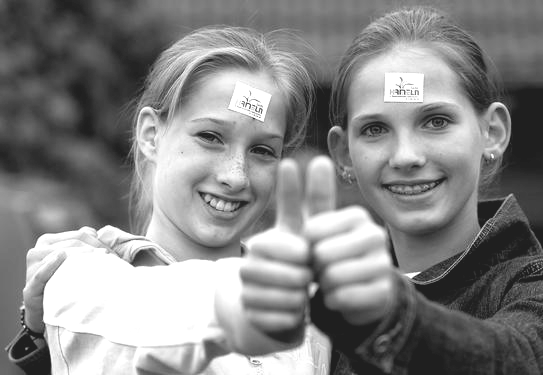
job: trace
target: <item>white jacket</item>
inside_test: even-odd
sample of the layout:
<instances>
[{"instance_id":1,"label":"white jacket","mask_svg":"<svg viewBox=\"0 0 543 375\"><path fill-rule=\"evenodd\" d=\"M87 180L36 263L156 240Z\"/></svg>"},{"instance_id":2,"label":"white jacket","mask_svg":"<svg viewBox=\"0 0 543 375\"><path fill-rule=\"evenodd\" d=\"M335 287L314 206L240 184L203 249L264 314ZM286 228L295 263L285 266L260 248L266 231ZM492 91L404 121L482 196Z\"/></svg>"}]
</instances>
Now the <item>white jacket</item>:
<instances>
[{"instance_id":1,"label":"white jacket","mask_svg":"<svg viewBox=\"0 0 543 375\"><path fill-rule=\"evenodd\" d=\"M52 362L52 374L213 374L328 374L330 359L330 345L328 339L314 327L309 325L302 345L292 350L253 329L244 317L239 298L240 294L239 267L242 258L229 258L216 261L194 260L176 262L164 249L143 237L130 234L108 225L97 232L105 250L70 255L48 282L44 294L44 318ZM135 267L130 264L140 251L149 251L165 266ZM253 355L272 353L267 355L253 356L232 353L234 350ZM217 288L221 289L220 298L215 293Z\"/></svg>"}]
</instances>

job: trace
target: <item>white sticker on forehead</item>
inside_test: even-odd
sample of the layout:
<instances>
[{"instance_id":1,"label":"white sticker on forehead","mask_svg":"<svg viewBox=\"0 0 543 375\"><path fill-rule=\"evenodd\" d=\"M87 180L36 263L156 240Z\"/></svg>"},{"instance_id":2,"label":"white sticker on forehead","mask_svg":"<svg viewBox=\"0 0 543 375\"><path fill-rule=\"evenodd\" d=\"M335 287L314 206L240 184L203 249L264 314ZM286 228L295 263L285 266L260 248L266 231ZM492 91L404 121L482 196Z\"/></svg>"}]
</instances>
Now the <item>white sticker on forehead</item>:
<instances>
[{"instance_id":1,"label":"white sticker on forehead","mask_svg":"<svg viewBox=\"0 0 543 375\"><path fill-rule=\"evenodd\" d=\"M241 113L263 122L264 121L269 104L272 95L264 91L252 87L241 82L236 82L235 86L228 109Z\"/></svg>"},{"instance_id":2,"label":"white sticker on forehead","mask_svg":"<svg viewBox=\"0 0 543 375\"><path fill-rule=\"evenodd\" d=\"M424 74L420 73L385 73L384 96L384 102L416 102L420 103L423 102L424 81Z\"/></svg>"}]
</instances>

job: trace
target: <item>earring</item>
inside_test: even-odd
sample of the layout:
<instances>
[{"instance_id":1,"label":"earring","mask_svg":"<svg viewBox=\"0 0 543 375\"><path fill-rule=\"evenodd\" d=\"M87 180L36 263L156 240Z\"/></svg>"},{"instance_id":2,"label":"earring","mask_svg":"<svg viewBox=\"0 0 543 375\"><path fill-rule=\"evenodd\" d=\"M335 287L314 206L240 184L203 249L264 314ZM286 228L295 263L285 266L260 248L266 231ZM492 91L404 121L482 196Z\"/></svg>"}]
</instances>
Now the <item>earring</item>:
<instances>
[{"instance_id":1,"label":"earring","mask_svg":"<svg viewBox=\"0 0 543 375\"><path fill-rule=\"evenodd\" d=\"M340 175L343 181L350 185L352 185L353 184L355 180L351 173L344 168L345 167L340 167Z\"/></svg>"},{"instance_id":2,"label":"earring","mask_svg":"<svg viewBox=\"0 0 543 375\"><path fill-rule=\"evenodd\" d=\"M493 163L495 160L495 155L491 152L488 156L487 158L485 155L485 161L488 163Z\"/></svg>"}]
</instances>

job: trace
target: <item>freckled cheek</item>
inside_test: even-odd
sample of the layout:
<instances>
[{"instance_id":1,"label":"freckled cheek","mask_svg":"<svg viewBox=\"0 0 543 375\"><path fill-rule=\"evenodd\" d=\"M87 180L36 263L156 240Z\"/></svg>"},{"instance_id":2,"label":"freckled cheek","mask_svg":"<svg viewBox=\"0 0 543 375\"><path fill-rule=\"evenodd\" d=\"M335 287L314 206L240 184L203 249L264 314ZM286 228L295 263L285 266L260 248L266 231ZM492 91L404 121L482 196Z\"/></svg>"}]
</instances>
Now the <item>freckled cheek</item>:
<instances>
[{"instance_id":1,"label":"freckled cheek","mask_svg":"<svg viewBox=\"0 0 543 375\"><path fill-rule=\"evenodd\" d=\"M268 166L264 167L260 165L261 166L251 166L249 169L249 174L250 182L254 192L267 202L270 199L275 187L276 181L277 165L273 166Z\"/></svg>"}]
</instances>

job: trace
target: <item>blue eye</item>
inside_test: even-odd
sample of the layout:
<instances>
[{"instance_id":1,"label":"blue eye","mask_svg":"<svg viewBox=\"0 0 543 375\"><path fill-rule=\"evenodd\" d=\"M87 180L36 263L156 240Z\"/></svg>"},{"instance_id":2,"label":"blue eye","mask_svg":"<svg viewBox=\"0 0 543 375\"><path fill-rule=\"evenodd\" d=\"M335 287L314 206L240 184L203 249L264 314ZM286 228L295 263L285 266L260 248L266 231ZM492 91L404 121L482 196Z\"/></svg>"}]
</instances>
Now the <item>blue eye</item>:
<instances>
[{"instance_id":1,"label":"blue eye","mask_svg":"<svg viewBox=\"0 0 543 375\"><path fill-rule=\"evenodd\" d=\"M361 131L361 135L368 137L377 137L382 135L386 133L387 129L381 125L377 124L370 124L362 129Z\"/></svg>"},{"instance_id":2,"label":"blue eye","mask_svg":"<svg viewBox=\"0 0 543 375\"><path fill-rule=\"evenodd\" d=\"M445 128L449 125L449 121L445 118L441 117L433 117L423 126L433 129L441 129Z\"/></svg>"},{"instance_id":3,"label":"blue eye","mask_svg":"<svg viewBox=\"0 0 543 375\"><path fill-rule=\"evenodd\" d=\"M213 132L206 131L204 132L199 132L196 136L208 143L217 144L221 144L223 143L219 135Z\"/></svg>"}]
</instances>

